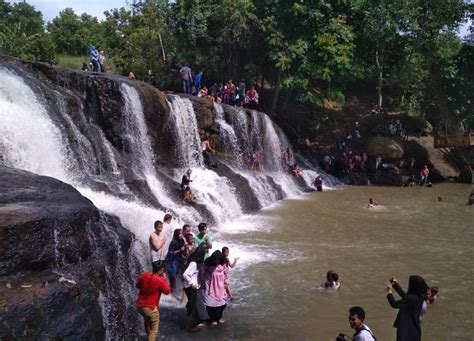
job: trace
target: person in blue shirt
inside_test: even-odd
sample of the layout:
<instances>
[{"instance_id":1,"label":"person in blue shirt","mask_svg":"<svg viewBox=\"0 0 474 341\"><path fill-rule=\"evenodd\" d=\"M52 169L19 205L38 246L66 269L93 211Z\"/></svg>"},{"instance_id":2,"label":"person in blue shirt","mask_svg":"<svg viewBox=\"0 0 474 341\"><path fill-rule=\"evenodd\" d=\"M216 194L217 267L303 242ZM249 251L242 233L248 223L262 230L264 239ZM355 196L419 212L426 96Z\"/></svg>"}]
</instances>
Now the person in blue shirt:
<instances>
[{"instance_id":1,"label":"person in blue shirt","mask_svg":"<svg viewBox=\"0 0 474 341\"><path fill-rule=\"evenodd\" d=\"M196 93L198 93L201 87L201 84L203 71L199 71L199 72L195 74L194 81L194 85Z\"/></svg>"},{"instance_id":2,"label":"person in blue shirt","mask_svg":"<svg viewBox=\"0 0 474 341\"><path fill-rule=\"evenodd\" d=\"M100 72L99 55L99 54L95 46L93 45L92 44L89 48L89 52L90 60L92 64L93 68L93 72Z\"/></svg>"}]
</instances>

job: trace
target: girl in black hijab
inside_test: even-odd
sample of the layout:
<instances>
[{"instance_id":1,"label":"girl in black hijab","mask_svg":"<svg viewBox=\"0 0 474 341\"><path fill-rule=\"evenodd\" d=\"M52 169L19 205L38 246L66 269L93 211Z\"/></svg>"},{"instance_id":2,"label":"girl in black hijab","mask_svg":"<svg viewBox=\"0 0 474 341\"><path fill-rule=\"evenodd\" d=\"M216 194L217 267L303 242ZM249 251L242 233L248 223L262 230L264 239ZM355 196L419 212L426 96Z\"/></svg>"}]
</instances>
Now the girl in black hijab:
<instances>
[{"instance_id":1,"label":"girl in black hijab","mask_svg":"<svg viewBox=\"0 0 474 341\"><path fill-rule=\"evenodd\" d=\"M387 299L392 308L399 309L394 325L397 330L397 341L421 341L421 329L420 316L424 300L425 300L428 286L423 278L417 275L409 276L408 292L406 294L399 285L394 277L393 277L387 285ZM392 293L392 288L400 295L401 299L396 301Z\"/></svg>"}]
</instances>

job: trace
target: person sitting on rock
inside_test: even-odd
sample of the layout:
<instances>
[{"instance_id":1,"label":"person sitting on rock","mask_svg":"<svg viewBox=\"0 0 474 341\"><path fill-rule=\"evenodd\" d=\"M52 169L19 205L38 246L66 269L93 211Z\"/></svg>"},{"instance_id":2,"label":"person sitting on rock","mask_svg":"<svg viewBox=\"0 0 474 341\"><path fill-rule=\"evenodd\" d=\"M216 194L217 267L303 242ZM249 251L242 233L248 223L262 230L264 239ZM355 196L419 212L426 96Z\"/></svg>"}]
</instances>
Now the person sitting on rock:
<instances>
[{"instance_id":1,"label":"person sitting on rock","mask_svg":"<svg viewBox=\"0 0 474 341\"><path fill-rule=\"evenodd\" d=\"M192 181L190 178L192 171L191 169L188 169L186 173L183 175L180 187L183 192L185 191L186 187L190 187L189 186Z\"/></svg>"},{"instance_id":2,"label":"person sitting on rock","mask_svg":"<svg viewBox=\"0 0 474 341\"><path fill-rule=\"evenodd\" d=\"M190 203L196 203L196 199L194 196L194 195L189 186L187 186L184 191L183 198L183 202Z\"/></svg>"},{"instance_id":3,"label":"person sitting on rock","mask_svg":"<svg viewBox=\"0 0 474 341\"><path fill-rule=\"evenodd\" d=\"M259 96L254 86L251 86L250 90L247 91L245 97L245 102L247 107L251 109L257 109L258 105Z\"/></svg>"}]
</instances>

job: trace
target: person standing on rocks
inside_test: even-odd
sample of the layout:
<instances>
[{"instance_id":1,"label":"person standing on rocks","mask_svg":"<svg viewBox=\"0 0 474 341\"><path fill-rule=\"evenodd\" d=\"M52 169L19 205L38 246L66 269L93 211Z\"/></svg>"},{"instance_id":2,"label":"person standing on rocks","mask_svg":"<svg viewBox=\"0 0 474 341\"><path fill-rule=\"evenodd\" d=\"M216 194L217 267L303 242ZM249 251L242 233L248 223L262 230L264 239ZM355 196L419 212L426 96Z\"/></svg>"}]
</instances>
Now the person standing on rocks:
<instances>
[{"instance_id":1,"label":"person standing on rocks","mask_svg":"<svg viewBox=\"0 0 474 341\"><path fill-rule=\"evenodd\" d=\"M100 72L99 55L99 54L95 46L93 45L92 44L89 48L89 52L90 60L93 66L93 72Z\"/></svg>"},{"instance_id":2,"label":"person standing on rocks","mask_svg":"<svg viewBox=\"0 0 474 341\"><path fill-rule=\"evenodd\" d=\"M191 90L191 83L193 82L192 73L191 69L189 68L188 63L185 63L183 67L180 70L181 78L182 76L183 92L186 94L190 94Z\"/></svg>"},{"instance_id":3,"label":"person standing on rocks","mask_svg":"<svg viewBox=\"0 0 474 341\"><path fill-rule=\"evenodd\" d=\"M168 295L170 292L170 286L165 273L163 262L152 262L152 273L146 272L142 274L136 283L136 288L140 289L136 305L139 313L143 316L144 320L145 332L146 332L148 341L156 341L159 329L160 318L159 309L159 302L162 294Z\"/></svg>"},{"instance_id":4,"label":"person standing on rocks","mask_svg":"<svg viewBox=\"0 0 474 341\"><path fill-rule=\"evenodd\" d=\"M99 51L99 55L98 59L100 67L100 72L106 73L105 62L106 58L104 52L104 50L99 47L97 48Z\"/></svg>"},{"instance_id":5,"label":"person standing on rocks","mask_svg":"<svg viewBox=\"0 0 474 341\"><path fill-rule=\"evenodd\" d=\"M155 231L150 235L149 240L150 247L151 253L151 261L153 262L164 261L166 253L164 251L164 247L166 240L164 235L162 232L163 228L163 224L161 221L157 220L154 224Z\"/></svg>"},{"instance_id":6,"label":"person standing on rocks","mask_svg":"<svg viewBox=\"0 0 474 341\"><path fill-rule=\"evenodd\" d=\"M429 170L427 165L424 165L424 166L420 172L420 186L426 185L428 183L428 179L430 171Z\"/></svg>"}]
</instances>

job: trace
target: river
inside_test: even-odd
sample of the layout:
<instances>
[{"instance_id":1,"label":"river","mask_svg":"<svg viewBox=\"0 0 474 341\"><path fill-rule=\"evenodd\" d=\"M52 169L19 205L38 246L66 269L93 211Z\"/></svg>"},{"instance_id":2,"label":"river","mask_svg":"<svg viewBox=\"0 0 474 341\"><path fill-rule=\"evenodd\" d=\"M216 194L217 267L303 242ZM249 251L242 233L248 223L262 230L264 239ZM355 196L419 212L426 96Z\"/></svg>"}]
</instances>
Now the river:
<instances>
[{"instance_id":1,"label":"river","mask_svg":"<svg viewBox=\"0 0 474 341\"><path fill-rule=\"evenodd\" d=\"M360 305L366 310L366 322L379 340L395 340L395 330L392 326L397 311L391 308L386 300L385 283L394 274L406 290L409 275L418 274L424 277L430 285L439 286L438 301L430 307L423 323L423 340L474 340L473 266L474 216L472 207L465 206L470 186L457 184L440 184L432 188L352 187L305 195L301 200L286 200L247 219L246 223L253 222L253 228L242 233L231 227L216 237L225 240L237 250L234 254L243 258L230 275L234 294L241 297L236 303L229 303L224 315L228 322L216 328L207 328L197 337L207 339L334 340L339 332L352 334L347 319L347 311L351 306ZM318 289L329 269L339 274L342 287L338 293L328 293ZM373 197L380 205L374 209L366 209L368 197ZM176 339L186 338L192 335L174 331Z\"/></svg>"}]
</instances>

